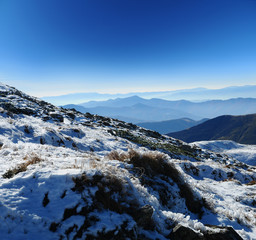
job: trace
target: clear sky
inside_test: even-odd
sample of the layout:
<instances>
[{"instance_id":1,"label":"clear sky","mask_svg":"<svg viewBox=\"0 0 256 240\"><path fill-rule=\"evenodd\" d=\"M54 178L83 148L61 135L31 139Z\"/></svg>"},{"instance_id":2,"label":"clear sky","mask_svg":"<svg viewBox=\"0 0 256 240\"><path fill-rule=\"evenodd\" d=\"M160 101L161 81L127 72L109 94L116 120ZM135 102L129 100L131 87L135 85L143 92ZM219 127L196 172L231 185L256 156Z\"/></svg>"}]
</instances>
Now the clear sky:
<instances>
[{"instance_id":1,"label":"clear sky","mask_svg":"<svg viewBox=\"0 0 256 240\"><path fill-rule=\"evenodd\" d=\"M256 0L105 0L0 0L0 81L6 83L36 96L57 95L78 92L108 92L153 91L200 87L218 88L235 85L256 84Z\"/></svg>"}]
</instances>

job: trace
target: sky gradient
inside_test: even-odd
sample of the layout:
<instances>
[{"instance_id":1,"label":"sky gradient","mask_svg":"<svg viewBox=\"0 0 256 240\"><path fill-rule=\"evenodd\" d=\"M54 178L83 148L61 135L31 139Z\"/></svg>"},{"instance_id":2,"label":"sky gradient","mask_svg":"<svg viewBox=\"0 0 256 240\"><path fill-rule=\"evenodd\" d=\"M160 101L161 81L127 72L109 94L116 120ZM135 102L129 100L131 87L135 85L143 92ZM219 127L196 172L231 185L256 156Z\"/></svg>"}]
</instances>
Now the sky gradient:
<instances>
[{"instance_id":1,"label":"sky gradient","mask_svg":"<svg viewBox=\"0 0 256 240\"><path fill-rule=\"evenodd\" d=\"M77 92L101 92L118 93L143 91L153 91L183 89L198 87L218 88L235 85L256 84L256 0L250 0L144 0L36 0L0 0L0 81L16 87L28 93L39 97L43 96L58 95Z\"/></svg>"}]
</instances>

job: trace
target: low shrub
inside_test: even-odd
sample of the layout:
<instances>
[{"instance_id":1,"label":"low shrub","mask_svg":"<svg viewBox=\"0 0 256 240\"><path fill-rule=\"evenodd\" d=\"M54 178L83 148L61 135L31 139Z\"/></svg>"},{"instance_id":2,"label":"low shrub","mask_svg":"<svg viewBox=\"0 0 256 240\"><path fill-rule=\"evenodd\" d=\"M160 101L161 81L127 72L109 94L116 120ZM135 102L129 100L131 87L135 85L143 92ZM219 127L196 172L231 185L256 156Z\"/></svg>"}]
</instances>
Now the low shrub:
<instances>
[{"instance_id":1,"label":"low shrub","mask_svg":"<svg viewBox=\"0 0 256 240\"><path fill-rule=\"evenodd\" d=\"M173 163L167 160L167 155L159 152L155 152L151 151L143 153L140 153L132 149L125 153L111 152L109 155L110 159L122 161L126 161L131 164L136 168L143 169L146 176L150 179L155 176L159 175L163 175L172 179L178 186L180 190L180 196L185 199L186 205L190 211L199 215L199 219L203 213L202 207L206 207L208 208L207 204L203 199L199 199L194 192L194 191L190 186L184 179L181 174L178 170ZM142 175L142 181L148 182Z\"/></svg>"}]
</instances>

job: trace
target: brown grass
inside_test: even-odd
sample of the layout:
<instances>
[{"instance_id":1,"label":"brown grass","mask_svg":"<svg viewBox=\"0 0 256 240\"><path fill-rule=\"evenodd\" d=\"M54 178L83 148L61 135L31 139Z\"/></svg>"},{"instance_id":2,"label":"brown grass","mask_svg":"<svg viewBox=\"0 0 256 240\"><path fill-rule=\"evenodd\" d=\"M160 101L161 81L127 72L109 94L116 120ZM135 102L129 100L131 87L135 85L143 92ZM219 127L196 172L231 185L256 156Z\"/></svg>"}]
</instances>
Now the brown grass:
<instances>
[{"instance_id":1,"label":"brown grass","mask_svg":"<svg viewBox=\"0 0 256 240\"><path fill-rule=\"evenodd\" d=\"M180 180L180 174L178 170L176 168L174 164L167 161L167 157L166 155L159 152L154 152L152 151L141 153L138 152L133 149L131 149L127 152L120 153L116 151L114 151L110 152L107 156L110 160L116 160L124 162L125 161L128 163L133 164L134 167L140 169L144 169L144 171L147 176L151 176L161 174L165 175L172 178L175 182L179 182Z\"/></svg>"},{"instance_id":2,"label":"brown grass","mask_svg":"<svg viewBox=\"0 0 256 240\"><path fill-rule=\"evenodd\" d=\"M116 160L124 162L125 161L129 159L130 151L126 153L120 153L117 151L111 151L107 156L108 159L112 160Z\"/></svg>"},{"instance_id":3,"label":"brown grass","mask_svg":"<svg viewBox=\"0 0 256 240\"><path fill-rule=\"evenodd\" d=\"M26 171L28 166L34 164L41 162L42 160L41 158L37 156L32 156L34 157L30 157L32 158L28 160L24 163L17 165L15 168L7 170L3 175L3 178L11 178L15 176L16 175L21 172L25 172ZM24 160L25 160L29 157L26 156L25 158L24 156Z\"/></svg>"},{"instance_id":4,"label":"brown grass","mask_svg":"<svg viewBox=\"0 0 256 240\"><path fill-rule=\"evenodd\" d=\"M245 185L255 185L256 184L256 180L253 180L248 183Z\"/></svg>"},{"instance_id":5,"label":"brown grass","mask_svg":"<svg viewBox=\"0 0 256 240\"><path fill-rule=\"evenodd\" d=\"M125 161L131 164L136 168L143 169L144 171L143 173L150 178L157 175L163 175L171 178L178 186L180 190L180 196L184 198L186 203L187 208L192 212L198 214L200 219L203 213L202 207L210 208L207 203L203 199L199 199L199 198L195 196L194 191L190 186L184 179L181 174L176 167L174 163L169 162L166 155L158 152L154 152L150 151L151 152L140 153L132 149L125 153L112 152L108 155L109 159L117 160L121 161Z\"/></svg>"}]
</instances>

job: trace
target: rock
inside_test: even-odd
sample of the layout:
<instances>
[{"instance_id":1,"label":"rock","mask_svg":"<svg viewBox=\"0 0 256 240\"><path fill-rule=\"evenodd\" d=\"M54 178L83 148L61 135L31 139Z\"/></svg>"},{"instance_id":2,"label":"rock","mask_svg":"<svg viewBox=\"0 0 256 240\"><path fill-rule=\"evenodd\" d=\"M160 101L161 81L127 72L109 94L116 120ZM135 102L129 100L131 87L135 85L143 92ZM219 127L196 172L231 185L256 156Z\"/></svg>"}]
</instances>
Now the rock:
<instances>
[{"instance_id":1,"label":"rock","mask_svg":"<svg viewBox=\"0 0 256 240\"><path fill-rule=\"evenodd\" d=\"M45 116L41 119L43 119L43 121L49 121L51 118L49 116Z\"/></svg>"},{"instance_id":2,"label":"rock","mask_svg":"<svg viewBox=\"0 0 256 240\"><path fill-rule=\"evenodd\" d=\"M154 226L153 219L152 221L152 216L154 211L153 207L149 205L145 205L138 210L134 216L135 221L137 222L138 226L140 226L146 229L152 229L153 231Z\"/></svg>"},{"instance_id":3,"label":"rock","mask_svg":"<svg viewBox=\"0 0 256 240\"><path fill-rule=\"evenodd\" d=\"M59 122L63 122L64 121L64 117L60 114L56 113L51 113L50 116L51 117Z\"/></svg>"},{"instance_id":4,"label":"rock","mask_svg":"<svg viewBox=\"0 0 256 240\"><path fill-rule=\"evenodd\" d=\"M202 237L192 229L188 227L186 227L180 224L179 224L174 227L172 232L169 236L171 240L203 240L204 238Z\"/></svg>"},{"instance_id":5,"label":"rock","mask_svg":"<svg viewBox=\"0 0 256 240\"><path fill-rule=\"evenodd\" d=\"M212 225L207 225L208 227L207 231L202 234L198 233L197 233L192 229L188 227L186 227L180 224L177 224L173 229L172 233L169 236L171 240L243 240L235 230L231 227L224 227Z\"/></svg>"},{"instance_id":6,"label":"rock","mask_svg":"<svg viewBox=\"0 0 256 240\"><path fill-rule=\"evenodd\" d=\"M17 107L11 103L6 102L8 103L3 103L2 102L1 107L11 113L16 114L20 114L31 115L35 114L35 111L30 108L21 108Z\"/></svg>"},{"instance_id":7,"label":"rock","mask_svg":"<svg viewBox=\"0 0 256 240\"><path fill-rule=\"evenodd\" d=\"M74 113L68 112L67 115L69 117L73 120L75 119L76 115Z\"/></svg>"},{"instance_id":8,"label":"rock","mask_svg":"<svg viewBox=\"0 0 256 240\"><path fill-rule=\"evenodd\" d=\"M206 225L211 228L212 228L212 232L211 230L206 231L208 232L204 234L205 239L204 237L204 239L211 240L243 240L237 232L231 227L224 227L212 225Z\"/></svg>"}]
</instances>

